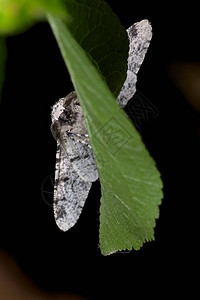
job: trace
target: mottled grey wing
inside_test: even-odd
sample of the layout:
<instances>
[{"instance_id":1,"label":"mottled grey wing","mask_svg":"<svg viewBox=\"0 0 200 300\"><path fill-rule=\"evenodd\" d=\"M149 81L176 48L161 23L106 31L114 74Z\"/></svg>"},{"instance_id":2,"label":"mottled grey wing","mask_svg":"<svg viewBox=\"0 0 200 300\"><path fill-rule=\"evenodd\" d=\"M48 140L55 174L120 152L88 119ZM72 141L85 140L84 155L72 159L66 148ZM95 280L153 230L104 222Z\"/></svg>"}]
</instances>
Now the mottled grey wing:
<instances>
[{"instance_id":1,"label":"mottled grey wing","mask_svg":"<svg viewBox=\"0 0 200 300\"><path fill-rule=\"evenodd\" d=\"M148 20L142 20L142 21L135 23L129 28L127 30L129 41L129 51L128 64L127 77L123 85L120 93L117 99L117 101L121 107L124 107L127 103L133 96L136 91L137 74L144 59L146 53L148 49L152 36L152 28Z\"/></svg>"},{"instance_id":2,"label":"mottled grey wing","mask_svg":"<svg viewBox=\"0 0 200 300\"><path fill-rule=\"evenodd\" d=\"M54 212L55 220L58 226L62 231L66 231L72 227L77 221L82 211L84 205L87 198L92 184L83 180L74 169L71 162L64 149L61 145L57 144L56 163L55 179L54 190Z\"/></svg>"},{"instance_id":3,"label":"mottled grey wing","mask_svg":"<svg viewBox=\"0 0 200 300\"><path fill-rule=\"evenodd\" d=\"M69 159L72 164L74 169L81 178L85 181L89 182L93 182L97 180L98 178L98 173L92 150L90 145L89 145L83 141L77 136L73 136L66 132L67 133L63 133L63 144L67 152Z\"/></svg>"}]
</instances>

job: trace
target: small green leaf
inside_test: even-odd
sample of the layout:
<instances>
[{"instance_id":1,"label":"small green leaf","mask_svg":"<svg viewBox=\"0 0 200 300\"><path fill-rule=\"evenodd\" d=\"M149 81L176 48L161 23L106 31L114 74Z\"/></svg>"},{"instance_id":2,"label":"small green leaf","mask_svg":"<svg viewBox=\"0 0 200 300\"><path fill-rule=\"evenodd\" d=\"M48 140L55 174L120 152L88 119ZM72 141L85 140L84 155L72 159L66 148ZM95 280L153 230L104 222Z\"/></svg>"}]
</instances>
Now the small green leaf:
<instances>
[{"instance_id":1,"label":"small green leaf","mask_svg":"<svg viewBox=\"0 0 200 300\"><path fill-rule=\"evenodd\" d=\"M0 0L0 34L5 35L15 34L20 32L26 29L30 26L36 21L41 20L45 18L45 12L53 12L63 16L64 8L63 4L61 0L27 0Z\"/></svg>"}]
</instances>

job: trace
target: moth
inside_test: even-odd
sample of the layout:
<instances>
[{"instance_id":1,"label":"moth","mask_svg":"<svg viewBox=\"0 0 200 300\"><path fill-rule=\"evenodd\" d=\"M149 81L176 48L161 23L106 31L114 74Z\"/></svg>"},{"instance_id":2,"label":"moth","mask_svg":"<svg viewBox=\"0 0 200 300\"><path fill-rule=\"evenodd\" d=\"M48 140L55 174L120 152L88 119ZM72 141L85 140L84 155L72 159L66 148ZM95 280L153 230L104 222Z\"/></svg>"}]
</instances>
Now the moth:
<instances>
[{"instance_id":1,"label":"moth","mask_svg":"<svg viewBox=\"0 0 200 300\"><path fill-rule=\"evenodd\" d=\"M79 217L89 193L92 183L98 179L98 174L88 134L86 125L81 107L77 97L76 92L72 92L67 96L59 100L53 107L51 115L52 118L51 131L57 142L56 164L54 190L54 214L57 225L61 230L66 231L74 225Z\"/></svg>"},{"instance_id":2,"label":"moth","mask_svg":"<svg viewBox=\"0 0 200 300\"><path fill-rule=\"evenodd\" d=\"M53 203L55 220L58 226L61 230L66 231L72 227L77 222L89 193L92 183L98 179L98 173L92 150L84 117L76 92L74 91L65 97L60 99L52 108L51 117L52 121L51 130L53 136L57 142L56 164L55 171L54 196ZM117 99L118 104L123 108L134 94L136 90L137 73L143 61L151 40L152 34L151 24L147 20L143 20L134 24L127 30L129 41L129 52L127 77L120 93Z\"/></svg>"}]
</instances>

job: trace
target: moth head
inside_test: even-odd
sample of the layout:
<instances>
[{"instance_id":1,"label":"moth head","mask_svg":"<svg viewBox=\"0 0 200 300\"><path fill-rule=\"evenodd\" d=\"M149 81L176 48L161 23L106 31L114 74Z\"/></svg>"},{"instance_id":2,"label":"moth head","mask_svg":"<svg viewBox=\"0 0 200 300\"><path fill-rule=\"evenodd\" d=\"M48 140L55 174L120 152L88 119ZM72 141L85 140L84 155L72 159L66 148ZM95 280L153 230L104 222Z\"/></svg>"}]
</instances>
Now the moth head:
<instances>
[{"instance_id":1,"label":"moth head","mask_svg":"<svg viewBox=\"0 0 200 300\"><path fill-rule=\"evenodd\" d=\"M61 125L67 125L71 126L78 121L78 116L82 116L82 111L79 101L75 92L72 92L64 98L63 103L64 110L60 113L59 117L58 121L59 120Z\"/></svg>"},{"instance_id":2,"label":"moth head","mask_svg":"<svg viewBox=\"0 0 200 300\"><path fill-rule=\"evenodd\" d=\"M83 118L82 108L81 107L79 103L78 96L77 98L76 92L72 92L69 94L64 98L62 98L53 106L51 116L52 119L52 123L56 121L60 124L60 130L62 127L62 130L69 131L74 130L76 126L81 126ZM80 125L75 125L78 124Z\"/></svg>"},{"instance_id":3,"label":"moth head","mask_svg":"<svg viewBox=\"0 0 200 300\"><path fill-rule=\"evenodd\" d=\"M73 91L64 98L63 105L65 109L65 110L68 114L69 112L74 113L75 111L80 109L80 106L79 101L77 95L75 91Z\"/></svg>"}]
</instances>

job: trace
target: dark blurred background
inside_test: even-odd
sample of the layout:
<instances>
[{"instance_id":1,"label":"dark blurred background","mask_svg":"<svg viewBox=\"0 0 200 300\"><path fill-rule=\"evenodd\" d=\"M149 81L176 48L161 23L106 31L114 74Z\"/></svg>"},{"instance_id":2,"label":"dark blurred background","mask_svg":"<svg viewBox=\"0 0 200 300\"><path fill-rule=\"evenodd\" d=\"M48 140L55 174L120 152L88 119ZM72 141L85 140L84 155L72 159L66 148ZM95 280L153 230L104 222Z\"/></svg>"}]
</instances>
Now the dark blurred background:
<instances>
[{"instance_id":1,"label":"dark blurred background","mask_svg":"<svg viewBox=\"0 0 200 300\"><path fill-rule=\"evenodd\" d=\"M100 183L96 182L93 186L81 216L75 227L66 233L61 232L55 224L52 209L43 200L50 201L52 195L41 193L41 190L51 190L50 174L54 173L56 143L50 133L50 108L59 98L68 94L73 88L69 76L50 28L47 23L39 23L24 33L7 39L8 55L5 85L3 92L3 99L0 108L1 156L1 175L0 247L12 255L19 264L26 275L42 288L52 291L67 291L74 292L92 299L113 299L121 294L122 299L133 299L138 293L142 297L146 295L169 295L184 292L189 288L188 281L192 275L198 239L195 229L197 225L199 170L199 112L176 84L176 79L179 75L179 68L172 72L174 64L188 62L199 63L200 55L198 7L188 3L182 3L179 7L173 2L157 2L145 4L140 1L107 1L120 19L126 29L135 22L146 18L151 22L153 29L153 38L145 60L138 75L137 87L158 112L155 118L149 115L147 119L141 120L140 132L147 147L154 158L161 173L164 185L164 197L155 231L155 241L145 244L140 251L112 255L107 257L101 256L98 241L100 193ZM187 79L193 76L192 70ZM200 91L197 97L200 102ZM200 76L193 80L200 80Z\"/></svg>"}]
</instances>

